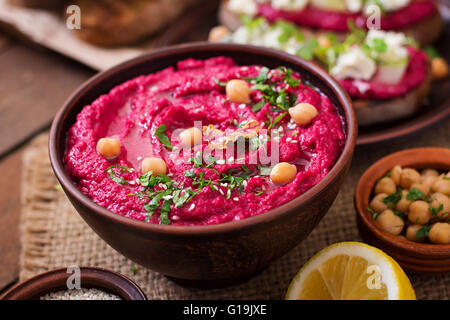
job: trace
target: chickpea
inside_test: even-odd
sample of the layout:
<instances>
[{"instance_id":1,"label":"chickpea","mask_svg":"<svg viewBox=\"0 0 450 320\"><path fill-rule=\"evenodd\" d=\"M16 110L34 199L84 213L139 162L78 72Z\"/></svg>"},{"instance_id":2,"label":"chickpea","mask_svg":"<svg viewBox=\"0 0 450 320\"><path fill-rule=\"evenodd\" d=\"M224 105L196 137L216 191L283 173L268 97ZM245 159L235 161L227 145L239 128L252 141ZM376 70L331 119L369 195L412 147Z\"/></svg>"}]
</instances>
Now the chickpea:
<instances>
[{"instance_id":1,"label":"chickpea","mask_svg":"<svg viewBox=\"0 0 450 320\"><path fill-rule=\"evenodd\" d=\"M383 199L388 196L386 193L379 193L372 199L369 205L371 209L378 213L380 213L388 209L389 209L388 205L383 202Z\"/></svg>"},{"instance_id":2,"label":"chickpea","mask_svg":"<svg viewBox=\"0 0 450 320\"><path fill-rule=\"evenodd\" d=\"M447 63L443 58L439 57L432 59L432 73L433 79L438 80L439 80L443 79L447 77L449 73L449 67Z\"/></svg>"},{"instance_id":3,"label":"chickpea","mask_svg":"<svg viewBox=\"0 0 450 320\"><path fill-rule=\"evenodd\" d=\"M398 165L391 170L390 178L391 178L394 182L397 186L400 185L401 174L402 172L402 167Z\"/></svg>"},{"instance_id":4,"label":"chickpea","mask_svg":"<svg viewBox=\"0 0 450 320\"><path fill-rule=\"evenodd\" d=\"M392 179L388 177L383 177L385 178L380 179L377 183L374 190L375 194L384 193L388 194L389 195L395 193L397 189L395 184L393 180Z\"/></svg>"},{"instance_id":5,"label":"chickpea","mask_svg":"<svg viewBox=\"0 0 450 320\"><path fill-rule=\"evenodd\" d=\"M250 89L246 81L237 79L236 79L228 81L226 87L226 94L227 96L232 102L242 104L247 104L251 102L250 97Z\"/></svg>"},{"instance_id":6,"label":"chickpea","mask_svg":"<svg viewBox=\"0 0 450 320\"><path fill-rule=\"evenodd\" d=\"M435 193L431 195L431 202L430 207L431 207L437 210L441 205L443 209L438 211L440 212L437 212L437 217L440 219L448 219L450 216L450 198L445 195L441 193Z\"/></svg>"},{"instance_id":7,"label":"chickpea","mask_svg":"<svg viewBox=\"0 0 450 320\"><path fill-rule=\"evenodd\" d=\"M115 158L119 156L121 152L121 145L119 140L115 138L102 138L98 140L96 148L98 153L107 159L111 159Z\"/></svg>"},{"instance_id":8,"label":"chickpea","mask_svg":"<svg viewBox=\"0 0 450 320\"><path fill-rule=\"evenodd\" d=\"M420 191L426 196L428 196L430 193L431 187L425 182L416 182L418 183L414 183L411 185L411 189L415 188L416 189Z\"/></svg>"},{"instance_id":9,"label":"chickpea","mask_svg":"<svg viewBox=\"0 0 450 320\"><path fill-rule=\"evenodd\" d=\"M218 43L230 34L230 32L227 27L220 25L221 26L217 26L211 29L209 33L208 41L212 43Z\"/></svg>"},{"instance_id":10,"label":"chickpea","mask_svg":"<svg viewBox=\"0 0 450 320\"><path fill-rule=\"evenodd\" d=\"M320 35L318 38L318 42L320 47L326 48L330 48L333 44L330 38L326 35Z\"/></svg>"},{"instance_id":11,"label":"chickpea","mask_svg":"<svg viewBox=\"0 0 450 320\"><path fill-rule=\"evenodd\" d=\"M432 226L430 230L429 235L430 242L438 244L449 244L450 242L450 224L445 222L443 223L436 223Z\"/></svg>"},{"instance_id":12,"label":"chickpea","mask_svg":"<svg viewBox=\"0 0 450 320\"><path fill-rule=\"evenodd\" d=\"M442 193L448 196L450 195L450 182L449 180L439 179L432 185L432 191L438 193Z\"/></svg>"},{"instance_id":13,"label":"chickpea","mask_svg":"<svg viewBox=\"0 0 450 320\"><path fill-rule=\"evenodd\" d=\"M399 202L396 203L395 209L401 212L405 212L405 213L409 211L409 208L412 202L412 200L407 200L407 196L408 192L407 190L402 190L402 196Z\"/></svg>"},{"instance_id":14,"label":"chickpea","mask_svg":"<svg viewBox=\"0 0 450 320\"><path fill-rule=\"evenodd\" d=\"M183 147L188 148L200 144L202 141L202 131L196 127L192 127L181 132L180 135L180 141Z\"/></svg>"},{"instance_id":15,"label":"chickpea","mask_svg":"<svg viewBox=\"0 0 450 320\"><path fill-rule=\"evenodd\" d=\"M423 181L429 185L430 186L432 186L438 179L438 177L428 175L423 177Z\"/></svg>"},{"instance_id":16,"label":"chickpea","mask_svg":"<svg viewBox=\"0 0 450 320\"><path fill-rule=\"evenodd\" d=\"M418 238L417 236L417 232L424 226L418 225L409 225L406 230L406 239L416 242L422 242L426 239L423 237Z\"/></svg>"},{"instance_id":17,"label":"chickpea","mask_svg":"<svg viewBox=\"0 0 450 320\"><path fill-rule=\"evenodd\" d=\"M312 105L308 103L299 103L293 107L288 110L291 117L293 119L295 123L299 125L304 126L308 125L318 114L318 112L316 108Z\"/></svg>"},{"instance_id":18,"label":"chickpea","mask_svg":"<svg viewBox=\"0 0 450 320\"><path fill-rule=\"evenodd\" d=\"M418 171L414 169L410 168L406 168L402 170L400 181L400 185L402 189L410 189L410 186L414 183L423 181L422 180L422 178Z\"/></svg>"},{"instance_id":19,"label":"chickpea","mask_svg":"<svg viewBox=\"0 0 450 320\"><path fill-rule=\"evenodd\" d=\"M281 162L271 169L270 177L273 183L278 184L285 184L291 182L295 177L297 173L297 169L296 166L285 162Z\"/></svg>"},{"instance_id":20,"label":"chickpea","mask_svg":"<svg viewBox=\"0 0 450 320\"><path fill-rule=\"evenodd\" d=\"M167 166L164 160L160 158L150 157L151 158L147 158L143 159L142 164L142 174L145 174L152 170L152 175L156 176L162 174L166 174L167 172Z\"/></svg>"},{"instance_id":21,"label":"chickpea","mask_svg":"<svg viewBox=\"0 0 450 320\"><path fill-rule=\"evenodd\" d=\"M404 222L402 218L396 215L395 215L393 211L388 209L384 211L377 217L376 222L380 225L382 229L394 235L399 235L402 231L404 227Z\"/></svg>"},{"instance_id":22,"label":"chickpea","mask_svg":"<svg viewBox=\"0 0 450 320\"><path fill-rule=\"evenodd\" d=\"M432 177L437 177L435 178L439 177L439 172L437 170L433 169L424 169L422 172L422 176L425 177L431 176Z\"/></svg>"},{"instance_id":23,"label":"chickpea","mask_svg":"<svg viewBox=\"0 0 450 320\"><path fill-rule=\"evenodd\" d=\"M426 224L430 221L431 217L431 212L430 212L428 203L424 201L420 200L411 203L411 204L409 208L408 220L414 224L418 224L422 225Z\"/></svg>"}]
</instances>

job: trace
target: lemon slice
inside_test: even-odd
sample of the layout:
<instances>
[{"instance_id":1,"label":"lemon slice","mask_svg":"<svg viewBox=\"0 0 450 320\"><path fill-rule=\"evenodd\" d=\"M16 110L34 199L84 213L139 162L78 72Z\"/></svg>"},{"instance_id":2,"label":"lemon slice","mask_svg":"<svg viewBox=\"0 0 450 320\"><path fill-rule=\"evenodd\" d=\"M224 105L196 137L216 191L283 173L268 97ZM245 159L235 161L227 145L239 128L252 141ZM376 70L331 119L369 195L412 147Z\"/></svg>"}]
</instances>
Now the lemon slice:
<instances>
[{"instance_id":1,"label":"lemon slice","mask_svg":"<svg viewBox=\"0 0 450 320\"><path fill-rule=\"evenodd\" d=\"M320 251L305 264L293 279L286 295L286 299L293 300L415 300L416 296L409 280L399 265L389 256L377 248L359 242L342 242L330 246Z\"/></svg>"}]
</instances>

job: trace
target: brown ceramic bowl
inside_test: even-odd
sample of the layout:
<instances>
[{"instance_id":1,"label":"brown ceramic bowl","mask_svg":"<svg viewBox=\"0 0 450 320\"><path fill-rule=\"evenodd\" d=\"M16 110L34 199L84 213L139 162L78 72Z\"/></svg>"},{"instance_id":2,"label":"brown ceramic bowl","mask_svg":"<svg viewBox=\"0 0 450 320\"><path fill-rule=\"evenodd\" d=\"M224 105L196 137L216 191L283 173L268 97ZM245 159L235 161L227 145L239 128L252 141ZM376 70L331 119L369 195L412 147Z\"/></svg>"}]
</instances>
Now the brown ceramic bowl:
<instances>
[{"instance_id":1,"label":"brown ceramic bowl","mask_svg":"<svg viewBox=\"0 0 450 320\"><path fill-rule=\"evenodd\" d=\"M368 211L369 204L376 181L396 165L400 165L404 167L410 167L418 169L433 168L445 171L450 169L450 149L440 148L417 148L402 151L392 154L378 161L367 170L360 179L357 185L354 197L354 201L357 217L357 222L360 234L363 239L373 245L381 249L391 256L403 267L410 272L419 273L445 273L450 272L450 244L442 245L436 244L416 243L390 234L379 227Z\"/></svg>"},{"instance_id":2,"label":"brown ceramic bowl","mask_svg":"<svg viewBox=\"0 0 450 320\"><path fill-rule=\"evenodd\" d=\"M105 292L119 296L124 300L147 300L146 296L140 288L133 282L129 279L117 273L105 269L90 267L80 267L81 274L80 283L82 288L96 288ZM67 273L67 268L53 270L40 274L28 280L14 286L1 296L0 300L37 300L45 294L55 292L62 290L67 290L67 280L73 273Z\"/></svg>"},{"instance_id":3,"label":"brown ceramic bowl","mask_svg":"<svg viewBox=\"0 0 450 320\"><path fill-rule=\"evenodd\" d=\"M137 58L99 74L87 82L72 95L54 119L49 140L50 159L55 173L65 192L76 209L86 222L110 245L125 256L138 263L172 278L185 285L205 287L214 287L230 285L244 280L265 268L270 262L286 253L307 237L328 210L335 198L351 163L357 134L357 125L350 99L341 86L320 68L299 58L273 50L247 46L224 44L207 44L199 43L166 48ZM179 61L190 57L202 59L222 55L234 58L238 64L258 64L273 68L281 66L285 66L300 72L305 79L325 93L338 108L344 122L344 129L347 135L345 149L332 170L321 182L304 194L284 205L269 212L243 220L208 226L177 226L149 224L124 217L99 206L78 190L66 173L62 161L66 146L66 132L74 124L77 114L88 104L117 85L137 76L154 72L175 64Z\"/></svg>"}]
</instances>

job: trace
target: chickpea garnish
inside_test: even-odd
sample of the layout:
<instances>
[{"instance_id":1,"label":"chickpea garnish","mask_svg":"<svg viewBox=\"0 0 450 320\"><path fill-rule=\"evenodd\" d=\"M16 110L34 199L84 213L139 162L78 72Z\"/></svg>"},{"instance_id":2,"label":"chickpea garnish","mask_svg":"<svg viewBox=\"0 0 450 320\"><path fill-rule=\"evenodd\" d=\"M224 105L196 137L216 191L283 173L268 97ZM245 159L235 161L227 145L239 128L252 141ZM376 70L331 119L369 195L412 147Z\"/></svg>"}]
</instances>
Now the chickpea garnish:
<instances>
[{"instance_id":1,"label":"chickpea garnish","mask_svg":"<svg viewBox=\"0 0 450 320\"><path fill-rule=\"evenodd\" d=\"M395 209L401 212L408 212L410 206L412 202L412 200L409 200L407 199L408 191L404 190L402 190L402 196L400 200L397 203L395 207Z\"/></svg>"},{"instance_id":2,"label":"chickpea garnish","mask_svg":"<svg viewBox=\"0 0 450 320\"><path fill-rule=\"evenodd\" d=\"M433 169L424 169L422 172L422 176L425 177L430 177L428 176L435 177L439 177L439 172L437 170Z\"/></svg>"},{"instance_id":3,"label":"chickpea garnish","mask_svg":"<svg viewBox=\"0 0 450 320\"><path fill-rule=\"evenodd\" d=\"M430 200L431 200L430 207L434 209L436 209L432 211L434 211L439 219L446 219L450 218L450 198L445 195L441 193L435 193L431 195Z\"/></svg>"},{"instance_id":4,"label":"chickpea garnish","mask_svg":"<svg viewBox=\"0 0 450 320\"><path fill-rule=\"evenodd\" d=\"M425 241L425 237L417 237L417 232L424 226L420 225L415 225L415 224L407 227L406 234L406 239L416 242L423 242Z\"/></svg>"},{"instance_id":5,"label":"chickpea garnish","mask_svg":"<svg viewBox=\"0 0 450 320\"><path fill-rule=\"evenodd\" d=\"M273 183L281 185L281 184L285 184L291 182L295 177L297 173L297 169L296 166L285 162L281 162L271 169L270 177Z\"/></svg>"},{"instance_id":6,"label":"chickpea garnish","mask_svg":"<svg viewBox=\"0 0 450 320\"><path fill-rule=\"evenodd\" d=\"M401 176L402 170L403 170L401 166L397 165L391 170L390 177L394 182L397 185L401 184L400 183Z\"/></svg>"},{"instance_id":7,"label":"chickpea garnish","mask_svg":"<svg viewBox=\"0 0 450 320\"><path fill-rule=\"evenodd\" d=\"M184 130L180 133L180 141L183 147L189 148L199 144L202 142L202 131L195 127L194 127Z\"/></svg>"},{"instance_id":8,"label":"chickpea garnish","mask_svg":"<svg viewBox=\"0 0 450 320\"><path fill-rule=\"evenodd\" d=\"M388 194L388 195L396 192L396 186L394 182L391 178L387 177L383 177L385 178L380 179L376 185L375 188L375 194L383 193Z\"/></svg>"},{"instance_id":9,"label":"chickpea garnish","mask_svg":"<svg viewBox=\"0 0 450 320\"><path fill-rule=\"evenodd\" d=\"M330 38L326 35L320 35L318 38L318 42L320 47L326 48L330 48L333 44Z\"/></svg>"},{"instance_id":10,"label":"chickpea garnish","mask_svg":"<svg viewBox=\"0 0 450 320\"><path fill-rule=\"evenodd\" d=\"M392 234L410 241L441 244L450 242L450 198L449 194L450 182L446 177L450 177L450 173L442 173L435 169L425 169L420 172L412 168L406 168L396 165L390 170L388 174L377 181L373 189L373 195L367 210L382 229Z\"/></svg>"},{"instance_id":11,"label":"chickpea garnish","mask_svg":"<svg viewBox=\"0 0 450 320\"><path fill-rule=\"evenodd\" d=\"M288 112L295 123L299 125L304 126L308 125L318 114L318 112L316 108L312 105L308 103L299 103L293 107L289 108Z\"/></svg>"},{"instance_id":12,"label":"chickpea garnish","mask_svg":"<svg viewBox=\"0 0 450 320\"><path fill-rule=\"evenodd\" d=\"M429 175L427 176L423 176L423 181L429 185L430 186L432 186L438 179L438 177L433 176Z\"/></svg>"},{"instance_id":13,"label":"chickpea garnish","mask_svg":"<svg viewBox=\"0 0 450 320\"><path fill-rule=\"evenodd\" d=\"M408 217L409 221L415 224L425 225L426 224L430 221L431 217L431 213L429 209L429 204L426 202L421 200L416 201L410 204Z\"/></svg>"},{"instance_id":14,"label":"chickpea garnish","mask_svg":"<svg viewBox=\"0 0 450 320\"><path fill-rule=\"evenodd\" d=\"M382 200L388 196L386 193L379 193L373 198L369 205L371 209L375 211L376 213L380 213L388 209L389 209L388 205Z\"/></svg>"},{"instance_id":15,"label":"chickpea garnish","mask_svg":"<svg viewBox=\"0 0 450 320\"><path fill-rule=\"evenodd\" d=\"M414 183L411 185L411 189L416 189L420 191L426 196L427 196L430 194L431 188L427 183L422 181L423 182L418 182Z\"/></svg>"},{"instance_id":16,"label":"chickpea garnish","mask_svg":"<svg viewBox=\"0 0 450 320\"><path fill-rule=\"evenodd\" d=\"M445 222L443 223L435 223L431 228L429 232L429 236L430 242L438 244L449 244L450 242L450 224Z\"/></svg>"},{"instance_id":17,"label":"chickpea garnish","mask_svg":"<svg viewBox=\"0 0 450 320\"><path fill-rule=\"evenodd\" d=\"M115 138L102 138L98 140L96 148L98 153L104 157L109 160L115 158L119 156L121 152L121 145L119 140Z\"/></svg>"},{"instance_id":18,"label":"chickpea garnish","mask_svg":"<svg viewBox=\"0 0 450 320\"><path fill-rule=\"evenodd\" d=\"M208 41L212 43L217 43L224 39L225 38L230 34L230 32L227 27L221 25L215 27L210 30L208 38Z\"/></svg>"},{"instance_id":19,"label":"chickpea garnish","mask_svg":"<svg viewBox=\"0 0 450 320\"><path fill-rule=\"evenodd\" d=\"M448 180L440 179L439 177L432 186L432 191L437 193L441 193L446 195L449 196L450 194L450 181Z\"/></svg>"},{"instance_id":20,"label":"chickpea garnish","mask_svg":"<svg viewBox=\"0 0 450 320\"><path fill-rule=\"evenodd\" d=\"M152 175L156 176L162 174L166 174L167 172L167 167L166 162L162 159L160 158L151 157L143 159L142 164L142 174L145 174L151 171L152 171Z\"/></svg>"},{"instance_id":21,"label":"chickpea garnish","mask_svg":"<svg viewBox=\"0 0 450 320\"><path fill-rule=\"evenodd\" d=\"M402 218L396 215L395 214L392 210L389 209L384 211L377 217L376 221L382 228L383 229L390 233L394 235L399 235L402 231L404 226L404 222Z\"/></svg>"},{"instance_id":22,"label":"chickpea garnish","mask_svg":"<svg viewBox=\"0 0 450 320\"><path fill-rule=\"evenodd\" d=\"M400 187L404 189L409 189L412 184L417 182L421 182L422 181L422 177L417 170L410 168L406 168L402 170L400 181Z\"/></svg>"},{"instance_id":23,"label":"chickpea garnish","mask_svg":"<svg viewBox=\"0 0 450 320\"><path fill-rule=\"evenodd\" d=\"M443 58L439 57L432 59L432 73L433 79L439 80L443 79L447 77L449 73L449 67L447 63Z\"/></svg>"},{"instance_id":24,"label":"chickpea garnish","mask_svg":"<svg viewBox=\"0 0 450 320\"><path fill-rule=\"evenodd\" d=\"M242 104L247 104L251 102L250 95L250 89L246 81L238 79L228 81L226 87L226 94L227 96L232 102Z\"/></svg>"}]
</instances>

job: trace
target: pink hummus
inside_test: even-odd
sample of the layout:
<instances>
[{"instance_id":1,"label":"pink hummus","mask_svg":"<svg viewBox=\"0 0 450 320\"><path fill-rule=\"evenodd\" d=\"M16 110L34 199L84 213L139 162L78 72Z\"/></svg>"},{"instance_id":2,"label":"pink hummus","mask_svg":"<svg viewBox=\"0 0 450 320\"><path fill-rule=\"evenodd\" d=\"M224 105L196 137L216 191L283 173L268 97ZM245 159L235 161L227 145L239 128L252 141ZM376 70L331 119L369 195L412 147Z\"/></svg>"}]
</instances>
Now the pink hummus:
<instances>
[{"instance_id":1,"label":"pink hummus","mask_svg":"<svg viewBox=\"0 0 450 320\"><path fill-rule=\"evenodd\" d=\"M269 4L261 4L259 8L259 15L264 17L270 21L275 21L281 19L293 22L301 26L323 29L338 32L348 32L348 21L354 21L356 27L365 28L367 18L361 13L352 13L325 11L320 9L309 7L297 12L282 11L274 8ZM422 1L413 1L407 6L399 10L382 16L381 21L381 30L396 30L410 27L431 16L437 12L436 6L432 0L426 0Z\"/></svg>"},{"instance_id":2,"label":"pink hummus","mask_svg":"<svg viewBox=\"0 0 450 320\"><path fill-rule=\"evenodd\" d=\"M421 85L425 81L427 74L427 57L425 53L419 50L409 47L410 60L406 71L403 77L399 83L395 85L373 82L375 81L369 81L349 79L340 80L340 82L352 98L363 99L378 99L380 100L397 98L405 95Z\"/></svg>"},{"instance_id":3,"label":"pink hummus","mask_svg":"<svg viewBox=\"0 0 450 320\"><path fill-rule=\"evenodd\" d=\"M66 154L64 159L66 170L81 191L99 205L123 216L152 223L161 223L160 209L148 217L144 205L150 201L134 196L144 188L138 184L142 159L146 157L158 157L164 159L167 165L167 175L180 186L197 190L197 194L187 203L178 208L172 204L168 216L171 225L208 225L243 219L264 213L286 203L307 191L324 178L337 161L344 147L345 139L342 120L335 107L326 96L302 82L294 87L284 84L277 72L270 72L273 81L295 95L297 102L309 102L318 109L318 116L307 126L301 127L290 121L288 113L277 125L281 138L265 142L265 146L275 143L279 148L279 161L288 162L297 166L297 175L292 182L279 186L272 183L269 176L263 174L258 163L245 165L246 181L241 188L232 189L227 198L227 183L218 183L222 174L242 171L244 167L236 162L197 167L191 162L186 163L179 156L180 143L177 136L173 133L176 129L193 127L195 121L202 121L204 126L212 125L219 130L236 130L240 123L254 121L261 124L261 129L268 126L264 123L270 116L274 119L279 115L268 102L256 113L250 108L262 99L262 93L256 89L251 92L252 103L245 105L229 102L222 83L239 78L244 79L257 77L261 70L261 66L237 66L231 58L219 57L205 60L189 59L178 63L176 69L171 67L156 73L135 78L120 85L83 108L68 135ZM121 143L121 155L116 159L109 161L96 152L97 141L103 137L117 137ZM130 183L123 184L113 181L105 170L114 164L131 168L120 175ZM186 176L186 170L202 176L216 185L196 189L191 178ZM155 130L163 124L167 127L166 133L175 149L169 151L155 135ZM204 140L201 145L194 146L193 154L205 148L208 142ZM291 77L301 80L301 76L295 73ZM250 150L243 157L248 162ZM165 186L155 186L156 190Z\"/></svg>"}]
</instances>

